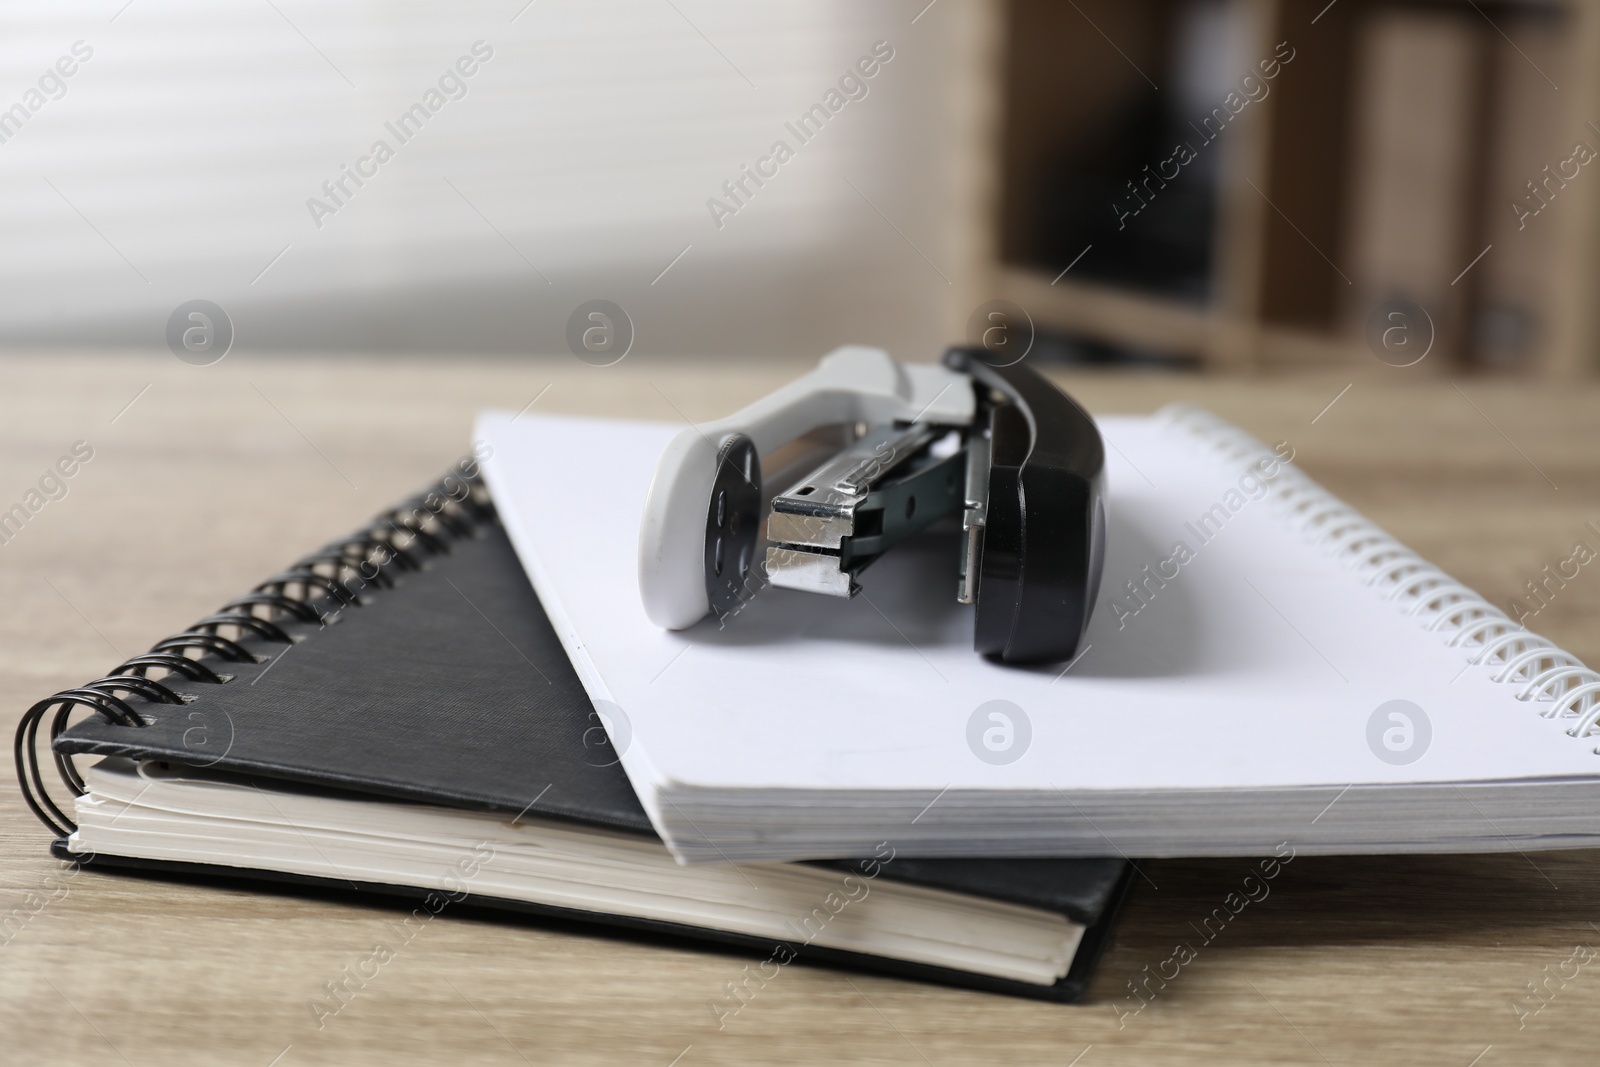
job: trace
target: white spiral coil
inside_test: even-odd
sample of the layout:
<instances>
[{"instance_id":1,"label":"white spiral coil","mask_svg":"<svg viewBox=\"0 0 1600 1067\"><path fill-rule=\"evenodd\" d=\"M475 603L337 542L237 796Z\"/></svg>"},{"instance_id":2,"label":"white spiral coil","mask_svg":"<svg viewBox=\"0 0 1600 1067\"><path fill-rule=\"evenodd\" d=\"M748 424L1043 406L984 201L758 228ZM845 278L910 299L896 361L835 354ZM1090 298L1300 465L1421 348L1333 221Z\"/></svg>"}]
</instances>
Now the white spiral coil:
<instances>
[{"instance_id":1,"label":"white spiral coil","mask_svg":"<svg viewBox=\"0 0 1600 1067\"><path fill-rule=\"evenodd\" d=\"M1282 464L1270 481L1272 494L1289 521L1319 547L1402 610L1422 621L1425 630L1447 635L1446 644L1468 650L1467 664L1497 666L1491 677L1496 682L1518 684L1516 699L1537 705L1541 717L1571 721L1566 733L1580 739L1600 733L1600 675L1573 655L1516 622L1477 593L1422 558L1281 458L1254 437L1201 409L1185 405L1163 407L1158 417L1198 439L1203 449L1229 465L1246 466L1268 458Z\"/></svg>"}]
</instances>

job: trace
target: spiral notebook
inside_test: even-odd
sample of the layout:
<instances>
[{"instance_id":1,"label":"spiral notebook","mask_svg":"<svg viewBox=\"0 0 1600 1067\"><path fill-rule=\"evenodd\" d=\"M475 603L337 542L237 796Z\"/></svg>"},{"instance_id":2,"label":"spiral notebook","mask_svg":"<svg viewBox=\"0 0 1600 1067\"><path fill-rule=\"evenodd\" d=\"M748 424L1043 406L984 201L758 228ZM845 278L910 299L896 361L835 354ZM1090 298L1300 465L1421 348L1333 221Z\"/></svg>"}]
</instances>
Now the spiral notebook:
<instances>
[{"instance_id":1,"label":"spiral notebook","mask_svg":"<svg viewBox=\"0 0 1600 1067\"><path fill-rule=\"evenodd\" d=\"M890 832L918 855L1269 855L1281 843L1316 853L1522 850L1600 845L1600 676L1407 549L1289 464L1293 442L1271 448L1202 411L1172 408L1153 416L1100 419L1108 450L1108 546L1100 597L1078 661L1035 670L996 665L972 653L972 609L954 602L958 530L940 530L894 549L862 576L862 595L846 600L767 587L727 616L675 633L651 625L638 601L636 559L640 512L658 455L682 425L485 413L476 434L495 450L484 471L514 545L591 698L621 707L633 730L623 762L658 832L678 856L694 861L855 855ZM577 501L557 524L539 520L547 501Z\"/></svg>"},{"instance_id":2,"label":"spiral notebook","mask_svg":"<svg viewBox=\"0 0 1600 1067\"><path fill-rule=\"evenodd\" d=\"M977 861L912 858L891 834L843 864L678 865L655 836L616 758L626 739L621 717L596 710L584 694L467 460L466 468L349 536L312 554L102 679L38 702L18 726L17 772L29 804L58 837L56 855L95 867L314 885L413 900L392 929L403 939L447 907L519 911L733 944L780 965L797 956L1043 999L1070 1000L1081 994L1129 881L1121 859ZM45 779L52 760L71 799L53 800Z\"/></svg>"}]
</instances>

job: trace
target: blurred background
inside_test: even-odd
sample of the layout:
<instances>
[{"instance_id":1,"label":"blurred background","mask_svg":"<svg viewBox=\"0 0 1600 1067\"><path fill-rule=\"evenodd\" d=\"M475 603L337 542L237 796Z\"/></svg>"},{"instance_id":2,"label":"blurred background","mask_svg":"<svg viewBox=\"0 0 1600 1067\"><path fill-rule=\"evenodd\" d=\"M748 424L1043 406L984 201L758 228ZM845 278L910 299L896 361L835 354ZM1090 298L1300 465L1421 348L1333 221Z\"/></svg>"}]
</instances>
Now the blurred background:
<instances>
[{"instance_id":1,"label":"blurred background","mask_svg":"<svg viewBox=\"0 0 1600 1067\"><path fill-rule=\"evenodd\" d=\"M755 4L716 0L385 2L107 0L69 5L13 0L0 9L0 347L162 347L174 308L200 298L226 310L236 351L564 354L573 313L595 299L623 308L636 352L728 358L811 358L844 341L885 344L899 357L925 360L955 337L1029 346L1040 360L1231 370L1430 358L1427 367L1575 377L1600 367L1594 294L1600 271L1600 97L1600 13L1589 3L1351 0L935 0Z\"/></svg>"}]
</instances>

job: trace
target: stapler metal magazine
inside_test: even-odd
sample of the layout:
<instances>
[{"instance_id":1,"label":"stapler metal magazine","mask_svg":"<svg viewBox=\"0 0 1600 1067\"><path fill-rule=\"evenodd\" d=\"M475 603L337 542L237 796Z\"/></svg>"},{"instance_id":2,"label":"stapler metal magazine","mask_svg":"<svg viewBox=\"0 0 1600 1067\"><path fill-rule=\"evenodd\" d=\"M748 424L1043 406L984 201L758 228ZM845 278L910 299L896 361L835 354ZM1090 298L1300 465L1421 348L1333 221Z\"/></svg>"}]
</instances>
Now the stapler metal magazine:
<instances>
[{"instance_id":1,"label":"stapler metal magazine","mask_svg":"<svg viewBox=\"0 0 1600 1067\"><path fill-rule=\"evenodd\" d=\"M1098 430L1084 409L1030 367L990 365L984 348L951 347L940 365L899 364L880 349L846 345L823 358L815 370L727 418L686 428L663 451L649 491L640 533L640 589L647 615L661 627L682 630L709 614L727 616L765 584L839 597L855 595L862 572L893 545L942 519L960 519L963 537L951 570L958 602L976 604L974 648L990 658L1013 664L1056 662L1074 656L1098 595L1106 538L1104 450ZM782 490L764 489L764 464Z\"/></svg>"}]
</instances>

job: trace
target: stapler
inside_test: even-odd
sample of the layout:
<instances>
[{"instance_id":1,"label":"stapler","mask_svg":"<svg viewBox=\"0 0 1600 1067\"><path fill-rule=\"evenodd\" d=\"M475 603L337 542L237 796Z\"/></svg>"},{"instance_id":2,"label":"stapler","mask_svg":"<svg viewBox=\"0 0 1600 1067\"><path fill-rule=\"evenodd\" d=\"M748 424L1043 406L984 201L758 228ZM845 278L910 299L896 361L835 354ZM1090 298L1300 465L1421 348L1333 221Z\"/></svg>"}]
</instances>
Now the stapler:
<instances>
[{"instance_id":1,"label":"stapler","mask_svg":"<svg viewBox=\"0 0 1600 1067\"><path fill-rule=\"evenodd\" d=\"M823 358L816 369L729 417L687 428L672 440L656 464L640 532L639 577L648 618L666 629L684 629L710 614L734 613L765 584L844 598L857 593L862 572L892 546L944 518L961 520L961 548L952 564L959 603L976 605L974 648L986 657L1013 664L1062 661L1074 656L1097 599L1106 538L1104 450L1098 429L1083 409L1029 366L990 364L985 348L953 347L938 365L900 364L880 349L846 345ZM770 496L763 483L763 463L789 471Z\"/></svg>"}]
</instances>

